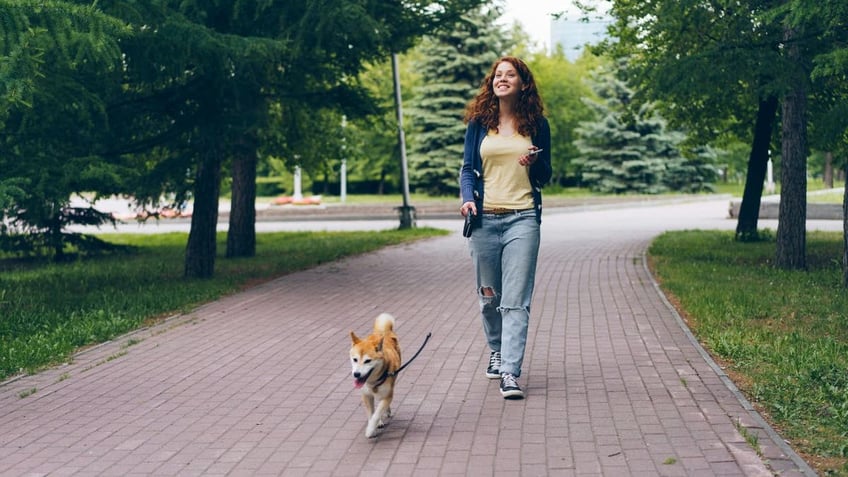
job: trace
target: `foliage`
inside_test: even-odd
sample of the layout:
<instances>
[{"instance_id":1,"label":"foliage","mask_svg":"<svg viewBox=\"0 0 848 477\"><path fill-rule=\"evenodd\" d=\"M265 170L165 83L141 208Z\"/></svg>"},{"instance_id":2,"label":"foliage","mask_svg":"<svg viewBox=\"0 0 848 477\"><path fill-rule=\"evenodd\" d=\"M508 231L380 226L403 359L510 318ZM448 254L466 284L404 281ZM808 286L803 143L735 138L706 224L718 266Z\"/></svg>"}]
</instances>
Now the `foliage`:
<instances>
[{"instance_id":1,"label":"foliage","mask_svg":"<svg viewBox=\"0 0 848 477\"><path fill-rule=\"evenodd\" d=\"M841 270L837 258L841 253L841 235L837 233L810 233L809 238L809 272L775 270L773 266L774 234L769 242L743 243L735 241L732 232L685 231L664 233L650 246L649 255L653 269L664 290L678 303L694 333L727 368L747 397L769 417L785 439L824 475L848 474L848 325L844 318L848 295L841 288Z\"/></svg>"},{"instance_id":2,"label":"foliage","mask_svg":"<svg viewBox=\"0 0 848 477\"><path fill-rule=\"evenodd\" d=\"M666 170L663 177L663 183L672 191L689 193L714 192L715 188L713 184L718 179L718 171L716 167L718 152L710 146L699 146L690 151L682 151L681 155L670 159L666 164Z\"/></svg>"},{"instance_id":3,"label":"foliage","mask_svg":"<svg viewBox=\"0 0 848 477\"><path fill-rule=\"evenodd\" d=\"M17 243L24 247L37 247L49 243L57 257L61 259L65 242L74 240L74 236L63 233L63 226L70 224L103 223L111 219L89 208L70 207L70 193L81 190L107 190L116 188L120 181L121 168L96 152L110 130L102 92L115 90L119 86L120 60L119 39L127 37L127 29L92 6L75 6L65 2L0 2L0 89L0 234L23 233L29 234L3 244Z\"/></svg>"},{"instance_id":4,"label":"foliage","mask_svg":"<svg viewBox=\"0 0 848 477\"><path fill-rule=\"evenodd\" d=\"M594 97L594 93L589 86L587 80L591 72L599 67L601 60L591 55L584 55L574 63L569 62L561 48L550 55L543 53L532 53L526 61L534 74L545 108L545 114L549 121L551 129L552 166L554 173L551 184L575 184L578 180L578 170L574 163L580 154L575 144L576 136L575 131L579 124L592 119L592 112L583 99Z\"/></svg>"},{"instance_id":5,"label":"foliage","mask_svg":"<svg viewBox=\"0 0 848 477\"><path fill-rule=\"evenodd\" d=\"M458 175L462 161L465 126L462 120L465 106L474 95L492 64L503 54L503 31L494 23L500 14L499 7L479 7L471 11L455 24L425 37L421 46L421 61L415 65L415 69L421 72L421 85L416 91L409 112L417 137L409 156L411 188L435 195L457 195L459 190Z\"/></svg>"},{"instance_id":6,"label":"foliage","mask_svg":"<svg viewBox=\"0 0 848 477\"><path fill-rule=\"evenodd\" d=\"M260 250L255 258L223 261L219 277L209 280L183 280L180 258L185 248L186 235L182 233L155 235L124 235L112 234L100 236L114 246L134 250L128 253L61 264L4 259L0 261L0 363L0 381L20 372L33 372L45 366L65 360L80 347L105 341L162 317L189 311L200 304L234 292L244 287L333 260L370 251L388 245L411 241L445 233L433 229L419 228L414 230L371 232L288 232L259 234ZM221 232L217 238L222 244L226 237Z\"/></svg>"},{"instance_id":7,"label":"foliage","mask_svg":"<svg viewBox=\"0 0 848 477\"><path fill-rule=\"evenodd\" d=\"M703 143L731 131L744 138L750 137L750 119L760 98L777 92L785 62L780 56L775 38L779 38L781 31L773 25L757 20L770 2L726 2L681 4L673 1L645 2L638 0L615 0L610 13L614 19L610 32L611 38L598 48L614 57L628 59L630 82L638 92L635 101L658 101L665 117L676 127L685 127Z\"/></svg>"},{"instance_id":8,"label":"foliage","mask_svg":"<svg viewBox=\"0 0 848 477\"><path fill-rule=\"evenodd\" d=\"M368 91L370 96L375 99L379 112L375 114L346 119L343 137L342 153L347 161L347 177L349 182L361 181L378 183L378 192L384 192L391 189L399 190L400 163L401 164L394 90L394 82L391 58L387 58L380 61L366 64L359 76L361 83ZM407 104L413 90L420 81L418 73L411 66L419 55L417 46L403 54L398 55L402 107ZM405 115L405 130L409 130L410 126ZM340 161L332 161L334 172Z\"/></svg>"},{"instance_id":9,"label":"foliage","mask_svg":"<svg viewBox=\"0 0 848 477\"><path fill-rule=\"evenodd\" d=\"M848 10L840 1L807 2L796 0L694 2L615 0L611 12L615 20L610 33L615 39L601 48L618 58L627 58L631 61L633 82L640 92L639 102L657 100L674 125L686 125L693 134L708 139L731 132L752 144L745 197L739 219L740 237L756 235L756 216L762 188L757 185L762 181L770 148L769 137L773 135L774 107L780 98L782 108L781 155L781 226L778 232L778 266L803 268L806 158L808 150L807 129L815 130L814 144L819 147L834 148L835 139L844 134L846 123L843 117L836 120L836 131L828 131L828 118L834 118L833 106L845 102L844 72L848 50L848 31L845 27ZM756 117L754 134L749 130L751 117Z\"/></svg>"},{"instance_id":10,"label":"foliage","mask_svg":"<svg viewBox=\"0 0 848 477\"><path fill-rule=\"evenodd\" d=\"M342 112L351 117L375 113L375 104L356 78L364 63L376 61L413 45L415 39L477 4L479 0L388 2L377 0L301 0L294 2L139 1L106 0L92 3L81 0L4 2L0 3L0 51L4 52L0 64L0 171L0 203L19 218L23 232L45 220L57 225L56 215L69 210L68 198L73 192L130 193L143 204L158 203L163 195L178 203L192 197L195 211L187 255L198 256L203 273L210 273L220 177L231 159L252 162L261 153L319 172L336 156L342 141L337 132ZM250 198L254 184L242 189ZM247 166L243 177L252 177Z\"/></svg>"},{"instance_id":11,"label":"foliage","mask_svg":"<svg viewBox=\"0 0 848 477\"><path fill-rule=\"evenodd\" d=\"M709 160L713 157L704 153L692 160L685 158L680 148L686 135L679 131L668 130L664 119L660 117L651 103L637 104L633 102L633 92L621 77L623 66L613 72L600 71L592 87L599 100L586 100L597 119L581 123L576 130L578 138L575 142L582 156L574 162L581 168L581 180L584 185L603 193L644 193L655 194L670 190L692 192L710 190L710 184L716 177L715 171Z\"/></svg>"}]
</instances>

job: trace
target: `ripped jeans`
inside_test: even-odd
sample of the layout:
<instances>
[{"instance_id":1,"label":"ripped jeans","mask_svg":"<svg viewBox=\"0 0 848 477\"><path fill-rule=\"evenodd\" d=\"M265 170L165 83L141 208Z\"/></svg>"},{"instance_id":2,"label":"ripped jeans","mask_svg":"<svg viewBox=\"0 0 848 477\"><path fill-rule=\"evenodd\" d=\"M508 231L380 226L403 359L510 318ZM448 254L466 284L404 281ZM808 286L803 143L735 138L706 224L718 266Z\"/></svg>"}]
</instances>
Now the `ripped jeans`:
<instances>
[{"instance_id":1,"label":"ripped jeans","mask_svg":"<svg viewBox=\"0 0 848 477\"><path fill-rule=\"evenodd\" d=\"M469 243L473 263L476 271L477 293L480 305L484 332L490 349L501 353L501 372L520 376L525 351L540 239L540 229L534 209L506 214L482 214L482 226L475 229Z\"/></svg>"}]
</instances>

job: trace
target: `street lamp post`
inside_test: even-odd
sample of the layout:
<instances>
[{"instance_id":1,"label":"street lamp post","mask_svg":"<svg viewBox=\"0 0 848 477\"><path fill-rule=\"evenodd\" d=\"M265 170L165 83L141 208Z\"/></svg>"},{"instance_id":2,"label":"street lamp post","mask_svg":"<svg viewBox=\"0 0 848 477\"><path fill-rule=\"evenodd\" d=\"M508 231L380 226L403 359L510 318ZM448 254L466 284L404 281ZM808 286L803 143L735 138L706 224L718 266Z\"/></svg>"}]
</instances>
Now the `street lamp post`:
<instances>
[{"instance_id":1,"label":"street lamp post","mask_svg":"<svg viewBox=\"0 0 848 477\"><path fill-rule=\"evenodd\" d=\"M405 146L405 139L403 127L402 105L398 62L397 55L392 53L392 63L397 120L398 135L401 160L401 172L403 201L403 205L398 208L400 215L400 229L415 228L415 208L409 205L409 188L406 151Z\"/></svg>"}]
</instances>

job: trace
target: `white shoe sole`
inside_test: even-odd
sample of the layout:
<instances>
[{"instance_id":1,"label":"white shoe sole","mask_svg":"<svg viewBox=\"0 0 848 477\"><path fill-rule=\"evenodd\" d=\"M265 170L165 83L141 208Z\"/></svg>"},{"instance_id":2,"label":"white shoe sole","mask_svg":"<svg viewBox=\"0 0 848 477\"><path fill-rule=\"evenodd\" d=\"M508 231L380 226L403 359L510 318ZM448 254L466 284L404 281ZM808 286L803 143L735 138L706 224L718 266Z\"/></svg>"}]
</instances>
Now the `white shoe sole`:
<instances>
[{"instance_id":1,"label":"white shoe sole","mask_svg":"<svg viewBox=\"0 0 848 477\"><path fill-rule=\"evenodd\" d=\"M506 399L523 399L524 397L524 392L521 390L511 390L507 391L501 391L502 396Z\"/></svg>"}]
</instances>

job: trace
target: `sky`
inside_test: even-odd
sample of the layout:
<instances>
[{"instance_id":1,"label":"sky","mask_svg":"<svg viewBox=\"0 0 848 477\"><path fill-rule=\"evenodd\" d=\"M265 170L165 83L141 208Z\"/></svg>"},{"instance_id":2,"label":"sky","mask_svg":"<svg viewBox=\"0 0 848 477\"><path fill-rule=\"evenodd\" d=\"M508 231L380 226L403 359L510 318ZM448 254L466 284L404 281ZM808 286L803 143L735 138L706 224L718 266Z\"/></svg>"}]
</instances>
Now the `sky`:
<instances>
[{"instance_id":1,"label":"sky","mask_svg":"<svg viewBox=\"0 0 848 477\"><path fill-rule=\"evenodd\" d=\"M504 0L505 11L502 19L506 25L511 25L515 20L519 21L535 43L550 48L550 27L551 13L566 12L566 18L573 19L579 18L577 11L572 4L572 0ZM597 4L603 3L596 0L584 0L584 3Z\"/></svg>"}]
</instances>

